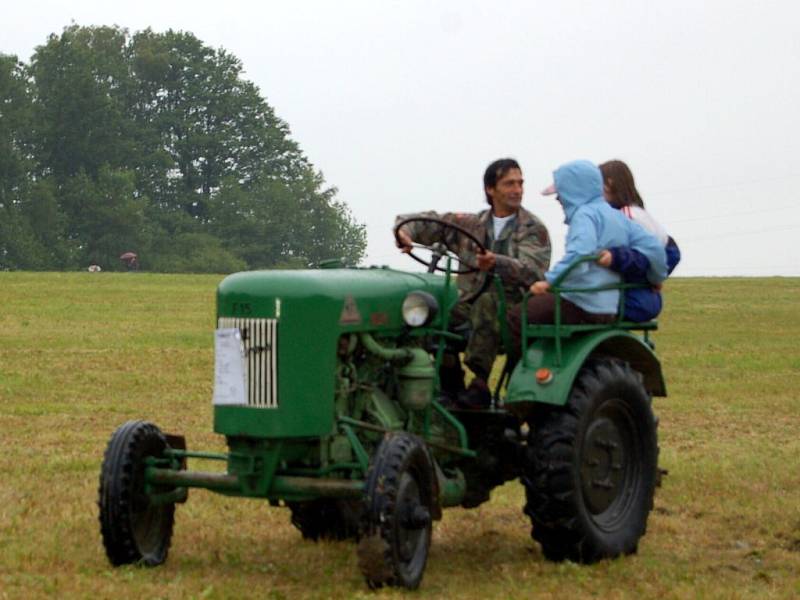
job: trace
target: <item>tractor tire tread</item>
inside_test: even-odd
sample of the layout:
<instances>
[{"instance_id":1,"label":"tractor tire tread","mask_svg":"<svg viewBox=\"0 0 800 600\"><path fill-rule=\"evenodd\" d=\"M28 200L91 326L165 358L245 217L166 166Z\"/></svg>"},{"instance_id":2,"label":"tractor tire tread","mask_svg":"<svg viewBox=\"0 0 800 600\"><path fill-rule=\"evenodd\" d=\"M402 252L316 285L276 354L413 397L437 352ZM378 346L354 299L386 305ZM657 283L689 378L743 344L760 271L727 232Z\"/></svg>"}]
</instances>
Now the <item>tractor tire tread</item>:
<instances>
[{"instance_id":1,"label":"tractor tire tread","mask_svg":"<svg viewBox=\"0 0 800 600\"><path fill-rule=\"evenodd\" d=\"M99 519L102 539L109 561L115 566L134 563L153 566L163 563L166 558L171 541L174 510L174 504L166 506L168 525L162 533L163 542L160 551L154 555L143 556L136 545L131 516L131 512L134 501L133 490L135 448L150 436L160 438L166 448L166 440L158 428L150 422L138 420L125 422L114 432L105 450L98 491Z\"/></svg>"},{"instance_id":2,"label":"tractor tire tread","mask_svg":"<svg viewBox=\"0 0 800 600\"><path fill-rule=\"evenodd\" d=\"M592 408L592 398L595 391L612 386L635 386L643 391L641 376L622 361L595 360L585 366L577 379L567 404L563 409L543 408L538 417L538 422L530 443L533 449L529 454L529 466L523 480L526 491L526 503L524 511L531 519L532 526L531 537L541 545L544 556L551 561L571 560L575 562L590 563L621 554L636 553L639 538L646 532L646 516L634 525L634 530L628 532L626 543L620 552L610 551L590 535L585 524L580 517L578 508L581 492L574 473L575 445L581 428L581 417ZM647 514L653 508L652 485L644 483L644 501ZM648 402L646 410L652 416Z\"/></svg>"},{"instance_id":3,"label":"tractor tire tread","mask_svg":"<svg viewBox=\"0 0 800 600\"><path fill-rule=\"evenodd\" d=\"M371 519L369 515L393 515L396 508L398 490L403 471L411 461L422 460L415 453L424 452L425 460L431 461L423 442L411 434L401 433L387 435L376 453L367 473L365 488L377 490L373 495L367 494L362 522L361 538L357 550L358 564L370 589L379 589L385 586L404 586L413 590L419 583L409 585L396 567L391 545L388 541L392 535L392 518Z\"/></svg>"}]
</instances>

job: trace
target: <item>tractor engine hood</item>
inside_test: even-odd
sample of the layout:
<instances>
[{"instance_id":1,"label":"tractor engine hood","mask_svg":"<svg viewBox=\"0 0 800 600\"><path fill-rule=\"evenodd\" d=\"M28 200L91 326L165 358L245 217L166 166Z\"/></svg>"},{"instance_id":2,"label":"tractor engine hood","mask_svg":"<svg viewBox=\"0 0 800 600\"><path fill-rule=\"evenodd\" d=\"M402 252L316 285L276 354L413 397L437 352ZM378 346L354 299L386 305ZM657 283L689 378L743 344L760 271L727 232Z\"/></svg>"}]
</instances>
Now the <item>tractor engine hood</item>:
<instances>
[{"instance_id":1,"label":"tractor engine hood","mask_svg":"<svg viewBox=\"0 0 800 600\"><path fill-rule=\"evenodd\" d=\"M322 269L318 270L278 270L237 273L226 277L219 285L217 295L217 328L238 328L243 338L247 395L246 405L215 405L215 431L224 435L264 438L285 438L330 435L335 431L334 406L337 345L343 334L367 332L386 339L400 335L407 327L402 318L402 303L410 291L423 291L432 295L439 303L439 312L429 326L441 326L443 314L458 296L454 281L445 292L445 277L424 273L416 274L386 269Z\"/></svg>"},{"instance_id":2,"label":"tractor engine hood","mask_svg":"<svg viewBox=\"0 0 800 600\"><path fill-rule=\"evenodd\" d=\"M431 325L435 327L440 324L443 311L455 301L457 293L454 280L449 289L448 298L444 298L445 277L424 273L410 273L382 268L360 269L275 270L237 273L227 277L219 284L217 296L217 317L272 318L282 321L312 320L325 329L335 328L341 332L370 331L383 332L398 331L404 327L401 312L402 302L410 291L425 291L435 297L439 304L439 313Z\"/></svg>"}]
</instances>

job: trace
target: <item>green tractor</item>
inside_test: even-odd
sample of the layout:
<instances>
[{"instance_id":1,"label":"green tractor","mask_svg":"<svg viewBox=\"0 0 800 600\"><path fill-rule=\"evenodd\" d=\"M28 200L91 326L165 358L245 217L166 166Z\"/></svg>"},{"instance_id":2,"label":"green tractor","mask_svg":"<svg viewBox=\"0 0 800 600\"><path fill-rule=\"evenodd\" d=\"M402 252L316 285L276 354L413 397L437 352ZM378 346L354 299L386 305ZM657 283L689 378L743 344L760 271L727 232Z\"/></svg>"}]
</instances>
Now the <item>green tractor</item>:
<instances>
[{"instance_id":1,"label":"green tractor","mask_svg":"<svg viewBox=\"0 0 800 600\"><path fill-rule=\"evenodd\" d=\"M647 335L657 324L618 321L605 325L523 325L522 356L511 373L506 368L495 388L493 406L486 410L450 410L439 402L437 373L446 347L457 348L463 337L447 328L450 310L460 299L452 274L468 269L443 246L433 247L427 273L410 273L384 268L345 268L333 263L314 270L245 272L227 276L218 286L213 429L227 439L227 453L187 450L183 436L166 434L148 421L129 421L114 431L106 450L100 475L99 506L102 539L111 564L159 565L166 559L173 527L175 505L186 501L189 488L203 488L230 496L261 498L290 510L292 523L306 539L352 539L357 541L358 563L369 586L419 587L426 565L434 520L441 519L443 507L474 507L489 499L492 488L517 478L526 489L525 511L545 558L587 563L634 552L645 530L658 477L658 446L651 397L666 395L661 370ZM215 472L188 470L187 459L220 460L226 467ZM500 301L501 329L508 344L503 305ZM565 292L556 281L553 293Z\"/></svg>"}]
</instances>

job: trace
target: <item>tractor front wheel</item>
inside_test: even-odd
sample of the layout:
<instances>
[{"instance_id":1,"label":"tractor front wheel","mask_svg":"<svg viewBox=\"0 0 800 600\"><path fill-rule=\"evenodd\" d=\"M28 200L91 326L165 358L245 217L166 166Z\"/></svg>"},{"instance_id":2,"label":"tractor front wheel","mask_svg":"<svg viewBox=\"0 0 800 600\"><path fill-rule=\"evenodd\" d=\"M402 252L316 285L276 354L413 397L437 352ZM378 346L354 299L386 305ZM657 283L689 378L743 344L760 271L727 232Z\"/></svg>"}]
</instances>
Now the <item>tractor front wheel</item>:
<instances>
[{"instance_id":1,"label":"tractor front wheel","mask_svg":"<svg viewBox=\"0 0 800 600\"><path fill-rule=\"evenodd\" d=\"M394 586L417 589L424 573L431 540L434 480L434 469L427 447L418 437L405 433L393 433L385 436L374 456L366 479L364 528L358 548L359 565L370 587Z\"/></svg>"},{"instance_id":2,"label":"tractor front wheel","mask_svg":"<svg viewBox=\"0 0 800 600\"><path fill-rule=\"evenodd\" d=\"M645 533L647 520L653 501L658 451L655 424L648 395L642 384L641 376L627 364L611 360L596 360L584 366L577 378L566 407L545 407L531 428L528 460L524 479L527 501L525 510L532 522L532 537L541 544L545 557L551 560L569 560L586 563L636 552L639 540Z\"/></svg>"},{"instance_id":3,"label":"tractor front wheel","mask_svg":"<svg viewBox=\"0 0 800 600\"><path fill-rule=\"evenodd\" d=\"M133 563L155 566L165 562L171 540L174 520L174 503L152 505L145 491L145 459L150 456L161 457L168 446L161 431L153 424L142 421L129 421L118 428L109 441L101 468L98 504L102 538L109 561L115 566Z\"/></svg>"}]
</instances>

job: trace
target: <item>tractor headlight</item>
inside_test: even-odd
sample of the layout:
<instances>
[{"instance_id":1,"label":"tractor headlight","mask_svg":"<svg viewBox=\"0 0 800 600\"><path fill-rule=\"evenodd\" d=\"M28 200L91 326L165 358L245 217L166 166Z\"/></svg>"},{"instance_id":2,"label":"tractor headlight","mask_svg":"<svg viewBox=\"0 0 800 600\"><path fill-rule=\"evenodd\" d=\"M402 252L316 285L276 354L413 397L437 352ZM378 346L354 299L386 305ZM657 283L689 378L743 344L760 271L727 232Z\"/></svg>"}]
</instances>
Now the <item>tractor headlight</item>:
<instances>
[{"instance_id":1,"label":"tractor headlight","mask_svg":"<svg viewBox=\"0 0 800 600\"><path fill-rule=\"evenodd\" d=\"M418 327L427 325L433 320L437 313L439 308L438 303L432 295L426 292L416 291L408 294L404 300L402 306L402 315L405 323L412 327Z\"/></svg>"}]
</instances>

